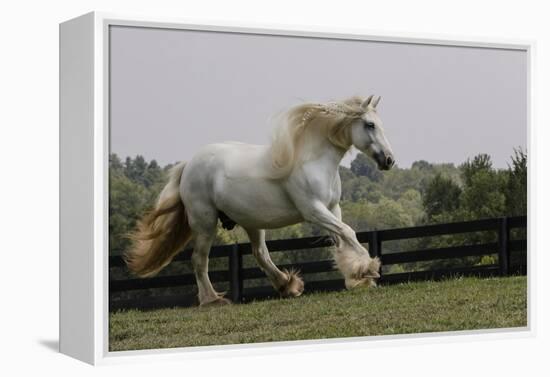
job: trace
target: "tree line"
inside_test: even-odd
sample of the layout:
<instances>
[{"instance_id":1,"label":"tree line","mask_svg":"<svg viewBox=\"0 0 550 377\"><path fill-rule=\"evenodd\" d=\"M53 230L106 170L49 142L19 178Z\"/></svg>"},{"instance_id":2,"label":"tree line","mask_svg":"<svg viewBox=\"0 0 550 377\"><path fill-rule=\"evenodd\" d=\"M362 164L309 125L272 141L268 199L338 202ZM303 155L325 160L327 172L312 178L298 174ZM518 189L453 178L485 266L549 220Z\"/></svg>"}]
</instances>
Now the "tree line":
<instances>
[{"instance_id":1,"label":"tree line","mask_svg":"<svg viewBox=\"0 0 550 377\"><path fill-rule=\"evenodd\" d=\"M415 161L410 168L395 167L391 170L383 172L377 169L376 164L364 154L358 154L349 168L341 166L342 192L341 204L344 221L357 231L403 227L505 216L523 215L527 214L527 154L520 148L512 152L507 169L494 169L490 156L486 154L475 155L458 166L450 163L432 163L425 161ZM160 166L155 160L147 161L141 155L123 160L115 154L111 154L109 162L110 171L109 244L111 255L120 254L129 246L128 234L145 211L152 207L167 178L167 172L172 165ZM385 250L443 247L449 245L479 242L493 242L496 236L491 234L469 234L427 239L394 241L384 246ZM266 238L271 239L291 238L325 234L320 228L308 223L303 223L284 228L267 231ZM243 230L237 227L230 232L219 227L216 242L220 244L248 241ZM491 259L483 261L472 257L468 264L490 263ZM303 251L296 254L296 258L302 257L309 259L312 253ZM392 266L393 270L407 269L407 266ZM440 263L443 265L457 262L450 260ZM273 257L276 263L288 262ZM321 259L316 254L313 259Z\"/></svg>"}]
</instances>

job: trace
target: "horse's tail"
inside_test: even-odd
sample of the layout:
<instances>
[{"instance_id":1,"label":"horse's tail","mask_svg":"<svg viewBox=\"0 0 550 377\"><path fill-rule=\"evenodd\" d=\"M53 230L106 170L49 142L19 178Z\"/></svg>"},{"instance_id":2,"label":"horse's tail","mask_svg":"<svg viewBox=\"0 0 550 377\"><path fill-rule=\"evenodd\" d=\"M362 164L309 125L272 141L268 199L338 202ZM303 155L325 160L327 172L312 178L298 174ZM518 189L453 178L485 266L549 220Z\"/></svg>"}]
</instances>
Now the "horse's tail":
<instances>
[{"instance_id":1,"label":"horse's tail","mask_svg":"<svg viewBox=\"0 0 550 377\"><path fill-rule=\"evenodd\" d=\"M184 248L191 238L192 234L188 221L184 205L179 190L180 182L185 163L179 163L171 169L168 182L160 194L155 208L138 221L136 229L130 236L132 240L132 246L123 256L130 271L141 277L149 277L154 275L171 262L174 256Z\"/></svg>"}]
</instances>

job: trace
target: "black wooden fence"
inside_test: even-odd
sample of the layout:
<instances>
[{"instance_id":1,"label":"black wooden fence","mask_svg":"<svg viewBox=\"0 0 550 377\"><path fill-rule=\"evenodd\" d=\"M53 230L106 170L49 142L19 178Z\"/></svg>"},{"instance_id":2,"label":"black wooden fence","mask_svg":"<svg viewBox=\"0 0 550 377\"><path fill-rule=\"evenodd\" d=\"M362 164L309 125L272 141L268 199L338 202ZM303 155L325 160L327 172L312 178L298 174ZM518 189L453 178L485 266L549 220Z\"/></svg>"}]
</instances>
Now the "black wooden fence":
<instances>
[{"instance_id":1,"label":"black wooden fence","mask_svg":"<svg viewBox=\"0 0 550 377\"><path fill-rule=\"evenodd\" d=\"M511 229L527 229L527 217L521 216L486 219L464 222L440 224L405 228L369 231L357 233L358 240L362 243L368 244L370 254L381 258L383 266L389 265L490 255L496 255L498 262L494 264L388 274L382 274L378 284L390 284L398 282L435 279L459 275L493 276L526 273L526 261L527 239L510 239ZM118 299L114 296L120 292L158 288L190 286L196 284L194 275L190 273L180 275L164 276L142 279L122 279L109 281L110 303L110 311L131 308L149 309L163 307L196 305L196 294L155 296L127 299ZM244 288L244 281L265 277L264 273L258 268L243 268L243 256L252 253L249 243L218 246L212 248L210 258L228 258L228 270L220 271L211 271L209 275L213 283L229 282L228 297L234 302L246 302L251 300L279 296L271 287L254 287ZM496 242L482 243L441 248L394 252L386 251L383 247L384 242L398 240L448 235L474 232L496 232ZM340 290L344 288L343 278L308 282L309 274L335 271L331 259L278 266L282 268L294 268L300 270L306 283L306 292ZM267 241L270 252L283 252L333 246L329 237L309 237L305 238ZM124 268L124 262L120 256L110 256L109 261L109 268ZM190 261L191 253L188 249L177 256L174 261Z\"/></svg>"}]
</instances>

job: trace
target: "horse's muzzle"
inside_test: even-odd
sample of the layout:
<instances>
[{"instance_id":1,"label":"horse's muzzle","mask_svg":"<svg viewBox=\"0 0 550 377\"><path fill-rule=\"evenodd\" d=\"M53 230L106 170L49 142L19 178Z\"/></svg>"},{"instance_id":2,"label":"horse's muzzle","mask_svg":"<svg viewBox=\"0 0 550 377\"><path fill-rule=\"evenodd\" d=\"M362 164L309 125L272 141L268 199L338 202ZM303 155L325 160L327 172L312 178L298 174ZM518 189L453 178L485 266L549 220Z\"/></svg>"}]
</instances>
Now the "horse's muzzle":
<instances>
[{"instance_id":1,"label":"horse's muzzle","mask_svg":"<svg viewBox=\"0 0 550 377\"><path fill-rule=\"evenodd\" d=\"M394 157L390 154L387 155L383 152L382 152L375 154L375 156L374 156L380 170L390 170L393 166L395 163Z\"/></svg>"}]
</instances>

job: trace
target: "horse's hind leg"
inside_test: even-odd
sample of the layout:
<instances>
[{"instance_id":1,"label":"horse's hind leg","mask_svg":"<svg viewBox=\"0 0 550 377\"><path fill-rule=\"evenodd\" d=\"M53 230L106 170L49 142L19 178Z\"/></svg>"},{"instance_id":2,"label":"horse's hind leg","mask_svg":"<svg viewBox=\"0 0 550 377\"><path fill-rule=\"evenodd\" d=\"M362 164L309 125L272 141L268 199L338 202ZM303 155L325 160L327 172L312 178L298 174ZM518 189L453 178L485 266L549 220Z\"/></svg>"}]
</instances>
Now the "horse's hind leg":
<instances>
[{"instance_id":1,"label":"horse's hind leg","mask_svg":"<svg viewBox=\"0 0 550 377\"><path fill-rule=\"evenodd\" d=\"M245 229L251 242L252 251L260 267L266 274L273 286L282 296L289 297L293 297L300 296L304 289L304 284L298 273L294 271L281 271L271 260L265 241L265 230Z\"/></svg>"},{"instance_id":2,"label":"horse's hind leg","mask_svg":"<svg viewBox=\"0 0 550 377\"><path fill-rule=\"evenodd\" d=\"M213 304L224 304L231 302L223 297L223 294L216 292L212 285L208 275L208 269L209 255L212 244L216 234L217 224L218 219L217 210L199 196L195 197L188 197L188 201L187 212L189 220L189 224L195 235L195 241L192 256L192 261L198 288L198 297L200 305Z\"/></svg>"},{"instance_id":3,"label":"horse's hind leg","mask_svg":"<svg viewBox=\"0 0 550 377\"><path fill-rule=\"evenodd\" d=\"M227 304L231 302L224 298L222 294L216 292L212 285L208 275L208 257L214 236L214 234L204 233L196 235L195 244L192 256L192 261L198 288L198 294L199 302L201 306L209 304Z\"/></svg>"}]
</instances>

